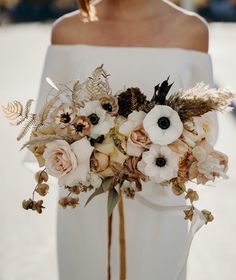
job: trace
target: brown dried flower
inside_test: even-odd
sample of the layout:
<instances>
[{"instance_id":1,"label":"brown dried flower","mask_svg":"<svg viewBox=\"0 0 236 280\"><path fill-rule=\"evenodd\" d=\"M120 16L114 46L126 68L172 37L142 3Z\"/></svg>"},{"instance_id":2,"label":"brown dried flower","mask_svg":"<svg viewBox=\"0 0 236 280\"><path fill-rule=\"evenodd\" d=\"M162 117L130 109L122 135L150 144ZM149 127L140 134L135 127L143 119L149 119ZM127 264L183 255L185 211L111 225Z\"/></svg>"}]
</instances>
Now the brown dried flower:
<instances>
[{"instance_id":1,"label":"brown dried flower","mask_svg":"<svg viewBox=\"0 0 236 280\"><path fill-rule=\"evenodd\" d=\"M29 200L23 200L22 205L22 206L25 210L29 210L30 209L34 211L36 211L40 214L42 213L42 209L45 208L42 204L43 204L43 200L41 200L37 201L37 202L31 199L27 199Z\"/></svg>"},{"instance_id":2,"label":"brown dried flower","mask_svg":"<svg viewBox=\"0 0 236 280\"><path fill-rule=\"evenodd\" d=\"M124 166L123 173L125 178L130 181L134 181L136 183L136 187L138 191L141 191L142 188L141 181L145 181L144 182L148 180L148 177L146 176L138 170L137 165L140 160L140 158L138 157L130 157L125 161Z\"/></svg>"},{"instance_id":3,"label":"brown dried flower","mask_svg":"<svg viewBox=\"0 0 236 280\"><path fill-rule=\"evenodd\" d=\"M39 195L44 196L48 193L49 187L49 185L44 183L42 184L38 184L35 190Z\"/></svg>"},{"instance_id":4,"label":"brown dried flower","mask_svg":"<svg viewBox=\"0 0 236 280\"><path fill-rule=\"evenodd\" d=\"M59 204L64 208L67 208L65 207L70 206L72 208L76 208L77 204L78 206L79 198L75 198L67 196L68 197L64 197L59 200Z\"/></svg>"},{"instance_id":5,"label":"brown dried flower","mask_svg":"<svg viewBox=\"0 0 236 280\"><path fill-rule=\"evenodd\" d=\"M185 192L185 186L183 182L177 178L175 178L171 180L172 184L172 190L175 195L179 196Z\"/></svg>"},{"instance_id":6,"label":"brown dried flower","mask_svg":"<svg viewBox=\"0 0 236 280\"><path fill-rule=\"evenodd\" d=\"M74 120L70 125L68 130L69 134L73 139L78 140L84 137L85 136L89 135L91 126L91 123L89 119L85 116L79 116L74 119Z\"/></svg>"},{"instance_id":7,"label":"brown dried flower","mask_svg":"<svg viewBox=\"0 0 236 280\"><path fill-rule=\"evenodd\" d=\"M135 87L136 88L131 87L126 90L118 95L118 101L119 109L118 114L122 116L126 117L133 111L137 110L137 111L141 110L141 108L146 102L146 96L142 93L141 92L139 88Z\"/></svg>"},{"instance_id":8,"label":"brown dried flower","mask_svg":"<svg viewBox=\"0 0 236 280\"><path fill-rule=\"evenodd\" d=\"M102 107L106 112L112 116L116 115L118 111L119 108L118 103L118 99L111 95L104 95L106 94L99 96L99 101Z\"/></svg>"},{"instance_id":9,"label":"brown dried flower","mask_svg":"<svg viewBox=\"0 0 236 280\"><path fill-rule=\"evenodd\" d=\"M190 199L191 203L194 201L197 201L199 198L198 194L197 193L197 192L190 188L187 190L187 193L185 197L186 199Z\"/></svg>"},{"instance_id":10,"label":"brown dried flower","mask_svg":"<svg viewBox=\"0 0 236 280\"><path fill-rule=\"evenodd\" d=\"M214 219L214 217L211 212L205 209L201 211L204 216L206 220L205 224L209 223L207 222L212 222Z\"/></svg>"},{"instance_id":11,"label":"brown dried flower","mask_svg":"<svg viewBox=\"0 0 236 280\"><path fill-rule=\"evenodd\" d=\"M48 175L45 170L41 171L38 171L35 175L35 179L39 185L40 184L43 182L47 182L48 180Z\"/></svg>"},{"instance_id":12,"label":"brown dried flower","mask_svg":"<svg viewBox=\"0 0 236 280\"><path fill-rule=\"evenodd\" d=\"M193 213L194 208L192 207L189 209L184 210L185 215L184 219L185 217L185 220L190 220L191 222L193 217L194 211Z\"/></svg>"}]
</instances>

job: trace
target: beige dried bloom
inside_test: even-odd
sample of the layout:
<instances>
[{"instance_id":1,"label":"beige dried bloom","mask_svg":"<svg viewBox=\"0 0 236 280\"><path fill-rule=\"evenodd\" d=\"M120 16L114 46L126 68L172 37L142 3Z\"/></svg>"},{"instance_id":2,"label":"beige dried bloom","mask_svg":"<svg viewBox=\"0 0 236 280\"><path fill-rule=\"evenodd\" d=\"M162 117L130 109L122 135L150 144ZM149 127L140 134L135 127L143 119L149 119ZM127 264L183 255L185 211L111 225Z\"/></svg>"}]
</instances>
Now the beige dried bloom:
<instances>
[{"instance_id":1,"label":"beige dried bloom","mask_svg":"<svg viewBox=\"0 0 236 280\"><path fill-rule=\"evenodd\" d=\"M49 189L49 185L44 183L42 184L38 184L35 190L40 196L45 196L48 192Z\"/></svg>"},{"instance_id":2,"label":"beige dried bloom","mask_svg":"<svg viewBox=\"0 0 236 280\"><path fill-rule=\"evenodd\" d=\"M41 184L43 182L47 182L48 180L48 175L45 170L41 171L38 171L35 175L35 179L38 184Z\"/></svg>"},{"instance_id":3,"label":"beige dried bloom","mask_svg":"<svg viewBox=\"0 0 236 280\"><path fill-rule=\"evenodd\" d=\"M37 202L31 199L27 199L29 200L23 200L22 205L22 206L25 210L29 210L30 209L34 211L36 211L40 214L42 213L42 209L45 208L42 204L43 204L43 200L41 200L37 201Z\"/></svg>"},{"instance_id":4,"label":"beige dried bloom","mask_svg":"<svg viewBox=\"0 0 236 280\"><path fill-rule=\"evenodd\" d=\"M184 219L187 220L193 221L192 220L194 212L192 211L194 211L193 206L192 208L184 210L185 215Z\"/></svg>"},{"instance_id":5,"label":"beige dried bloom","mask_svg":"<svg viewBox=\"0 0 236 280\"><path fill-rule=\"evenodd\" d=\"M70 125L68 129L68 132L71 137L75 140L78 140L88 135L89 135L91 127L91 123L88 117L84 116L79 116L74 119L74 120Z\"/></svg>"},{"instance_id":6,"label":"beige dried bloom","mask_svg":"<svg viewBox=\"0 0 236 280\"><path fill-rule=\"evenodd\" d=\"M214 217L211 212L205 209L201 211L204 216L206 220L205 224L209 223L207 222L212 222L214 219Z\"/></svg>"},{"instance_id":7,"label":"beige dried bloom","mask_svg":"<svg viewBox=\"0 0 236 280\"><path fill-rule=\"evenodd\" d=\"M185 197L185 198L190 200L192 204L193 201L197 201L199 198L198 194L197 193L197 192L190 188L187 190L187 193Z\"/></svg>"},{"instance_id":8,"label":"beige dried bloom","mask_svg":"<svg viewBox=\"0 0 236 280\"><path fill-rule=\"evenodd\" d=\"M104 95L99 96L99 101L102 107L106 112L112 116L116 115L118 112L119 107L118 104L118 99L112 96L113 95L108 95L104 94Z\"/></svg>"},{"instance_id":9,"label":"beige dried bloom","mask_svg":"<svg viewBox=\"0 0 236 280\"><path fill-rule=\"evenodd\" d=\"M185 186L183 182L180 182L182 181L178 179L180 178L173 178L175 179L171 180L172 184L172 190L175 195L179 196L185 192Z\"/></svg>"},{"instance_id":10,"label":"beige dried bloom","mask_svg":"<svg viewBox=\"0 0 236 280\"><path fill-rule=\"evenodd\" d=\"M78 206L79 198L75 198L67 196L68 197L64 197L59 200L59 204L65 209L68 205L69 206L72 208L76 208L77 204Z\"/></svg>"}]
</instances>

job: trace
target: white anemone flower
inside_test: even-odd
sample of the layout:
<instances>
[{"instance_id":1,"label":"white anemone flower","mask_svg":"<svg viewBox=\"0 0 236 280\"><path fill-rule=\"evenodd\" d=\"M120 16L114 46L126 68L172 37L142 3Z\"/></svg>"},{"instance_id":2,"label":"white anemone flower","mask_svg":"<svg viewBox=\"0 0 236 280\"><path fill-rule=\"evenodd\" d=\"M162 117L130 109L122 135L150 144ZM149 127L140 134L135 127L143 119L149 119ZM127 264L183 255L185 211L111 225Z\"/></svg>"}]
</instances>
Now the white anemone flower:
<instances>
[{"instance_id":1,"label":"white anemone flower","mask_svg":"<svg viewBox=\"0 0 236 280\"><path fill-rule=\"evenodd\" d=\"M151 141L155 144L163 145L167 145L173 142L177 139L179 138L182 133L183 129L183 125L177 112L172 109L171 107L164 105L156 105L145 117L143 122L143 126L145 130L148 134Z\"/></svg>"},{"instance_id":2,"label":"white anemone flower","mask_svg":"<svg viewBox=\"0 0 236 280\"><path fill-rule=\"evenodd\" d=\"M80 109L80 115L83 115L88 117L92 125L90 133L91 138L96 138L100 136L100 135L104 135L108 133L110 129L114 127L114 117L111 117L101 106L99 101L91 101L86 103L84 108Z\"/></svg>"},{"instance_id":3,"label":"white anemone flower","mask_svg":"<svg viewBox=\"0 0 236 280\"><path fill-rule=\"evenodd\" d=\"M150 178L150 180L156 183L161 183L172 179L173 178L177 177L178 171L179 155L166 146L154 145L155 144L151 145L150 150L143 153L141 162L139 161L137 166L138 168L142 173Z\"/></svg>"}]
</instances>

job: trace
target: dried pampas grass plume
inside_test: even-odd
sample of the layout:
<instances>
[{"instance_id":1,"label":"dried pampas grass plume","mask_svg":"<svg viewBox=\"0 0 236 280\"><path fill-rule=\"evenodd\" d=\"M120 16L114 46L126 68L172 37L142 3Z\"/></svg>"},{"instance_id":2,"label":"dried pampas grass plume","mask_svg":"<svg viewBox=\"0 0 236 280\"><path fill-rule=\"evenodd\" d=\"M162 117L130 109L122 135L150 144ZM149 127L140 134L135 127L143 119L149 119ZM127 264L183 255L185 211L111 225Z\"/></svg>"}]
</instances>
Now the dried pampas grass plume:
<instances>
[{"instance_id":1,"label":"dried pampas grass plume","mask_svg":"<svg viewBox=\"0 0 236 280\"><path fill-rule=\"evenodd\" d=\"M97 16L96 15L96 10L94 6L91 2L93 1L89 0L78 0L78 2L80 10L80 17L81 21L85 23L88 22L92 22L98 20Z\"/></svg>"},{"instance_id":2,"label":"dried pampas grass plume","mask_svg":"<svg viewBox=\"0 0 236 280\"><path fill-rule=\"evenodd\" d=\"M174 94L170 96L170 98L166 101L166 105L170 106L176 111L177 111L180 117L183 122L187 121L194 117L200 116L208 112L213 111L221 111L219 112L227 111L229 107L228 107L235 97L235 94L230 91L229 89L225 88L214 89L210 89L209 86L199 82L196 86L187 90L181 90Z\"/></svg>"}]
</instances>

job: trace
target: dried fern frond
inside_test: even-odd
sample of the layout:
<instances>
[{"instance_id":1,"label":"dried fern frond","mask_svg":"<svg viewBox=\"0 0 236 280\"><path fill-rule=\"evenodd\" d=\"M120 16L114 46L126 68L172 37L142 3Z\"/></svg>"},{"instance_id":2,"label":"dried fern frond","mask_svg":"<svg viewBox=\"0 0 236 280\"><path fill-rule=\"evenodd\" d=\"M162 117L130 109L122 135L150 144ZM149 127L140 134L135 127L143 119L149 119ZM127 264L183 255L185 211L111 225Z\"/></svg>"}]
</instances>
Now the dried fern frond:
<instances>
[{"instance_id":1,"label":"dried fern frond","mask_svg":"<svg viewBox=\"0 0 236 280\"><path fill-rule=\"evenodd\" d=\"M72 101L74 104L75 105L80 108L85 106L85 103L91 100L91 97L86 88L87 82L88 81L82 82L84 83L79 83L79 81L76 81L73 87L72 94Z\"/></svg>"},{"instance_id":2,"label":"dried fern frond","mask_svg":"<svg viewBox=\"0 0 236 280\"><path fill-rule=\"evenodd\" d=\"M9 102L6 106L2 106L2 108L5 118L7 118L10 123L10 124L16 126L21 120L22 122L23 116L23 107L22 103L18 101L14 101L13 103Z\"/></svg>"},{"instance_id":3,"label":"dried fern frond","mask_svg":"<svg viewBox=\"0 0 236 280\"><path fill-rule=\"evenodd\" d=\"M31 127L32 128L35 124L37 115L36 114L32 114L26 119L25 123L26 122L20 133L17 138L18 142L19 141L27 134Z\"/></svg>"},{"instance_id":4,"label":"dried fern frond","mask_svg":"<svg viewBox=\"0 0 236 280\"><path fill-rule=\"evenodd\" d=\"M98 67L97 67L89 78L87 82L86 87L87 90L90 95L91 99L95 99L98 95L105 94L111 94L111 89L108 80L109 75L106 72L103 68L103 65L102 65Z\"/></svg>"},{"instance_id":5,"label":"dried fern frond","mask_svg":"<svg viewBox=\"0 0 236 280\"><path fill-rule=\"evenodd\" d=\"M65 138L66 137L58 136L52 135L54 136L47 136L37 137L33 139L26 142L21 148L22 151L25 147L32 145L36 145L38 144L43 145L56 140L64 140Z\"/></svg>"},{"instance_id":6,"label":"dried fern frond","mask_svg":"<svg viewBox=\"0 0 236 280\"><path fill-rule=\"evenodd\" d=\"M47 119L50 112L53 107L53 106L56 102L57 100L58 102L59 98L58 96L55 96L49 100L44 106L39 114L38 119L38 123L36 127L37 130L39 126L40 127L41 127Z\"/></svg>"},{"instance_id":7,"label":"dried fern frond","mask_svg":"<svg viewBox=\"0 0 236 280\"><path fill-rule=\"evenodd\" d=\"M177 111L182 121L186 121L194 117L200 116L208 112L213 111L218 111L222 112L227 110L230 104L235 97L235 95L230 90L222 88L216 89L211 89L203 83L198 83L196 86L187 90L181 90L174 94L170 96L170 98L166 101L166 105L170 106L176 111Z\"/></svg>"}]
</instances>

